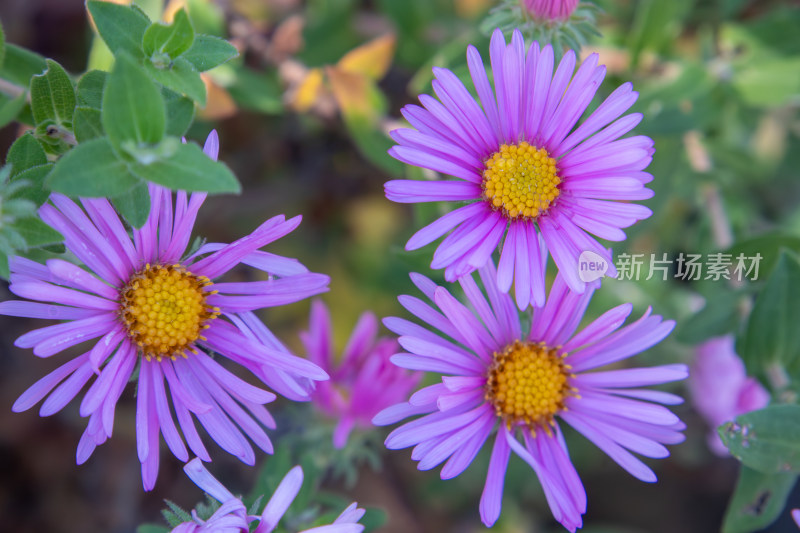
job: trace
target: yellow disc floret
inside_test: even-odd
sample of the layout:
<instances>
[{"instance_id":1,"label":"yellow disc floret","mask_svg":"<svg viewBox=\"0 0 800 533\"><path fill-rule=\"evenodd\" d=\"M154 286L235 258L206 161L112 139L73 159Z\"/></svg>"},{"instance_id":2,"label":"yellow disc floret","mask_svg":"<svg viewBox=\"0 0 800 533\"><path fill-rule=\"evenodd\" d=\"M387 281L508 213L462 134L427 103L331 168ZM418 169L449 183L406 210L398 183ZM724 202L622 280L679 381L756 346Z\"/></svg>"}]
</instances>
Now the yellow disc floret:
<instances>
[{"instance_id":1,"label":"yellow disc floret","mask_svg":"<svg viewBox=\"0 0 800 533\"><path fill-rule=\"evenodd\" d=\"M554 415L565 409L564 399L576 391L569 386L568 378L573 377L558 350L536 343L516 341L500 352L495 352L487 377L485 399L493 404L497 416L503 418L509 427L517 423L524 423L534 432L537 427L542 427L549 433L549 425L553 424Z\"/></svg>"},{"instance_id":2,"label":"yellow disc floret","mask_svg":"<svg viewBox=\"0 0 800 533\"><path fill-rule=\"evenodd\" d=\"M534 219L547 210L560 194L559 185L561 181L557 173L556 162L544 148L537 148L524 141L517 144L504 144L485 161L484 166L482 186L484 198L496 209L501 209L509 219Z\"/></svg>"},{"instance_id":3,"label":"yellow disc floret","mask_svg":"<svg viewBox=\"0 0 800 533\"><path fill-rule=\"evenodd\" d=\"M208 326L207 322L219 316L219 308L208 308L205 297L216 292L203 290L212 283L207 278L195 276L179 265L149 265L133 275L128 283L120 292L120 316L126 327L129 338L136 343L145 358L160 360L164 357L186 356L185 350L195 351L191 346L197 339L206 340L199 333Z\"/></svg>"}]
</instances>

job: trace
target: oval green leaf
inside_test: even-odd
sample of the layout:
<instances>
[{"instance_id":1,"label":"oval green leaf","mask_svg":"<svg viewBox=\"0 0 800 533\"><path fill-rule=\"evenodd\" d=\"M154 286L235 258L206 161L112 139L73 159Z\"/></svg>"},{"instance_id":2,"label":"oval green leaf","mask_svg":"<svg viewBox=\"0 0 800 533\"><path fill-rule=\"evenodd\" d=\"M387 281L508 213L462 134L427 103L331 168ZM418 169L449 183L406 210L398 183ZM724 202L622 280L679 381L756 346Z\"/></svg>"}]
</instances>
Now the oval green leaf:
<instances>
[{"instance_id":1,"label":"oval green leaf","mask_svg":"<svg viewBox=\"0 0 800 533\"><path fill-rule=\"evenodd\" d=\"M746 466L764 473L800 472L800 405L784 405L771 406L741 415L734 420L719 427L718 432L731 453Z\"/></svg>"}]
</instances>

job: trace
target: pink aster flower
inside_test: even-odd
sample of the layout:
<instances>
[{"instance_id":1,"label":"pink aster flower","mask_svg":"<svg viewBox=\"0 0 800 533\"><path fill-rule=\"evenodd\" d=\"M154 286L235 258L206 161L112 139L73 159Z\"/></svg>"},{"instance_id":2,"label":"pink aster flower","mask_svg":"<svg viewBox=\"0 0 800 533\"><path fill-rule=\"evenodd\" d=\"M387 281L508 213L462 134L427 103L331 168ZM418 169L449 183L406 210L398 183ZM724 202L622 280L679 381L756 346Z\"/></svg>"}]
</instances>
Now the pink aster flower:
<instances>
[{"instance_id":1,"label":"pink aster flower","mask_svg":"<svg viewBox=\"0 0 800 533\"><path fill-rule=\"evenodd\" d=\"M362 314L352 333L338 364L334 363L332 331L330 314L322 300L315 300L312 305L308 331L300 333L309 359L326 371L330 376L330 380L318 384L311 400L324 414L339 420L333 435L334 447L343 448L353 427L372 428L371 419L381 410L404 399L419 380L421 374L409 372L392 364L389 358L397 352L398 344L393 338L377 338L378 321L370 311Z\"/></svg>"},{"instance_id":2,"label":"pink aster flower","mask_svg":"<svg viewBox=\"0 0 800 533\"><path fill-rule=\"evenodd\" d=\"M717 433L716 428L742 414L765 407L769 403L770 395L755 378L747 376L744 364L735 352L733 336L728 335L711 339L698 346L688 384L693 403L698 412L703 416L711 427L708 437L709 448L717 455L728 456L728 451Z\"/></svg>"},{"instance_id":3,"label":"pink aster flower","mask_svg":"<svg viewBox=\"0 0 800 533\"><path fill-rule=\"evenodd\" d=\"M272 428L276 424L263 405L275 399L274 394L245 382L230 372L208 354L214 352L246 368L266 384L278 383L295 390L305 390L308 380L327 380L327 374L315 364L287 352L252 312L257 309L290 303L326 291L329 277L312 273L295 260L258 250L295 229L301 217L286 220L283 214L269 219L249 235L229 244L208 243L190 256L183 258L198 211L207 194L178 192L175 199L169 190L150 184L151 208L147 222L130 236L107 199L82 198L79 205L57 193L38 211L43 221L64 235L65 246L86 268L55 258L43 265L21 257L10 259L10 291L29 300L0 302L0 314L60 320L58 324L36 329L16 339L16 347L31 348L38 357L50 357L86 341L94 342L88 350L55 369L24 392L12 407L15 412L25 411L46 397L39 413L44 417L60 411L94 377L80 404L80 415L90 419L76 451L79 465L112 434L116 404L131 376L138 370L136 426L138 455L141 462L144 489L150 490L156 482L159 458L159 431L177 459L189 460L187 448L205 461L211 460L198 434L192 414L220 446L249 465L255 462L255 454L245 435L268 454L273 447L262 426ZM241 262L277 278L252 282L215 282L219 278ZM218 150L218 136L212 131L204 151L215 160ZM171 408L183 435L177 429Z\"/></svg>"},{"instance_id":4,"label":"pink aster flower","mask_svg":"<svg viewBox=\"0 0 800 533\"><path fill-rule=\"evenodd\" d=\"M500 515L504 479L511 450L528 463L537 475L555 519L573 533L581 525L587 502L584 488L571 462L557 418L574 428L635 477L646 482L657 481L654 472L630 452L657 459L670 455L664 444L682 443L684 424L665 406L682 402L680 397L646 387L686 378L687 366L676 364L645 368L595 370L624 360L662 341L675 325L647 312L637 321L622 327L633 306L629 303L611 309L576 333L592 294L592 284L581 294L570 290L562 276L556 277L545 306L534 310L529 330L523 328L513 300L495 286L495 266L490 262L479 270L488 301L471 275L458 280L472 308L460 303L449 291L418 274L411 274L415 284L434 305L410 296L401 297L402 306L438 332L400 318L385 318L384 325L399 335L399 344L408 352L392 356L392 362L404 368L444 374L439 383L418 390L407 402L392 406L378 414L373 421L379 425L391 424L411 416L423 415L395 429L385 441L390 450L415 446L412 455L420 470L428 470L446 461L440 473L443 480L462 474L492 434L496 432L479 512L485 525L492 526Z\"/></svg>"},{"instance_id":5,"label":"pink aster flower","mask_svg":"<svg viewBox=\"0 0 800 533\"><path fill-rule=\"evenodd\" d=\"M439 99L421 94L421 106L410 105L403 108L403 115L415 129L398 129L391 133L397 144L388 152L400 161L457 178L432 181L397 180L386 183L386 197L400 203L449 202L463 204L417 232L407 243L406 250L415 250L449 233L434 252L431 268L445 268L445 278L451 282L483 266L502 242L497 283L502 292L509 291L513 281L518 307L545 304L545 267L549 251L569 288L582 293L586 285L579 277L578 259L582 252L593 251L607 262L611 278L616 276L610 252L589 234L612 241L626 239L623 229L652 214L649 208L629 201L645 200L654 194L644 186L653 176L643 171L653 158L653 140L643 136L619 138L632 130L643 117L637 113L621 116L639 97L628 82L618 88L576 127L604 78L606 68L598 65L597 53L588 57L573 75L576 62L574 51L568 51L554 72L553 48L533 43L526 52L522 34L516 30L508 46L498 29L491 38L490 55L495 89L490 84L479 52L471 45L466 56L480 106L452 71L434 67L433 89Z\"/></svg>"},{"instance_id":6,"label":"pink aster flower","mask_svg":"<svg viewBox=\"0 0 800 533\"><path fill-rule=\"evenodd\" d=\"M534 17L549 20L564 20L568 19L579 3L579 0L523 0L523 3L526 8Z\"/></svg>"},{"instance_id":7,"label":"pink aster flower","mask_svg":"<svg viewBox=\"0 0 800 533\"><path fill-rule=\"evenodd\" d=\"M192 511L193 521L183 523L174 528L171 533L245 533L249 531L249 525L254 522L259 522L253 533L268 533L274 531L284 514L291 504L301 488L303 480L303 473L300 466L293 467L282 480L260 516L247 516L243 503L231 493L207 471L200 460L196 458L185 465L184 470L193 482L222 504L207 522L198 518L196 512ZM359 533L364 530L364 526L357 523L366 512L354 502L343 511L332 524L320 526L305 530L299 533Z\"/></svg>"}]
</instances>

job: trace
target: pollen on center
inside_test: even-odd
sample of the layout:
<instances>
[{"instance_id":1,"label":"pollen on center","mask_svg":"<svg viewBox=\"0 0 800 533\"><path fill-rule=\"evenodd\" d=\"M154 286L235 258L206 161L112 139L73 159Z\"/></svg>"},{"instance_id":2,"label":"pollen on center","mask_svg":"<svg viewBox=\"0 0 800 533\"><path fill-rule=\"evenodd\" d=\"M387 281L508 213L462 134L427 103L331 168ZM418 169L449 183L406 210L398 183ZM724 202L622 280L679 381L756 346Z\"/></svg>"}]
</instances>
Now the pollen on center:
<instances>
[{"instance_id":1,"label":"pollen on center","mask_svg":"<svg viewBox=\"0 0 800 533\"><path fill-rule=\"evenodd\" d=\"M148 265L133 276L120 292L120 316L127 330L128 336L139 348L143 356L149 360L153 358L160 362L163 357L175 358L179 356L186 357L186 351L194 351L192 344L199 339L204 340L201 334L202 330L209 327L208 322L219 316L219 309L207 306L206 297L214 292L205 290L212 283L207 278L194 275L179 265Z\"/></svg>"},{"instance_id":2,"label":"pollen on center","mask_svg":"<svg viewBox=\"0 0 800 533\"><path fill-rule=\"evenodd\" d=\"M517 144L504 144L485 161L484 166L482 186L484 199L492 204L494 209L501 209L509 219L534 219L546 211L560 194L559 186L561 180L557 173L556 162L544 148L538 148L524 141Z\"/></svg>"},{"instance_id":3,"label":"pollen on center","mask_svg":"<svg viewBox=\"0 0 800 533\"><path fill-rule=\"evenodd\" d=\"M502 351L493 353L493 362L489 369L485 391L486 400L491 402L498 417L503 418L509 427L517 423L524 423L534 431L538 426L549 432L549 427L553 422L554 415L565 409L564 400L576 392L569 384L568 378L573 377L558 350L541 344L516 341Z\"/></svg>"}]
</instances>

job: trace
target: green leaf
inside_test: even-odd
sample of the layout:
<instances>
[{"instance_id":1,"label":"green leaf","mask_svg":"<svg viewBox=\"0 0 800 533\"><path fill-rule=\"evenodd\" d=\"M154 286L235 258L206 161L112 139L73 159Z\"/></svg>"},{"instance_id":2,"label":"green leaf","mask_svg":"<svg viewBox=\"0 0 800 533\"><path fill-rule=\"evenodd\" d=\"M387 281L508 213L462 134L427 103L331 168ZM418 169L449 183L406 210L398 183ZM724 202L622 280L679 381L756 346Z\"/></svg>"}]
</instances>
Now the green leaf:
<instances>
[{"instance_id":1,"label":"green leaf","mask_svg":"<svg viewBox=\"0 0 800 533\"><path fill-rule=\"evenodd\" d=\"M32 201L37 207L43 204L49 196L50 192L44 185L46 178L53 168L54 164L49 162L45 164L31 167L16 175L13 179L18 180L25 180L29 185L20 190L11 197L15 198L23 198Z\"/></svg>"},{"instance_id":2,"label":"green leaf","mask_svg":"<svg viewBox=\"0 0 800 533\"><path fill-rule=\"evenodd\" d=\"M144 524L137 527L136 533L169 533L169 528L163 526L152 524Z\"/></svg>"},{"instance_id":3,"label":"green leaf","mask_svg":"<svg viewBox=\"0 0 800 533\"><path fill-rule=\"evenodd\" d=\"M77 105L92 108L101 109L102 104L103 90L109 73L98 70L90 70L81 77L77 85Z\"/></svg>"},{"instance_id":4,"label":"green leaf","mask_svg":"<svg viewBox=\"0 0 800 533\"><path fill-rule=\"evenodd\" d=\"M696 344L713 337L723 335L735 331L739 318L739 302L742 298L741 293L728 289L717 291L706 299L706 304L701 310L685 320L681 321L676 332L677 341L687 344Z\"/></svg>"},{"instance_id":5,"label":"green leaf","mask_svg":"<svg viewBox=\"0 0 800 533\"><path fill-rule=\"evenodd\" d=\"M643 49L650 49L660 51L670 45L676 37L680 34L684 18L690 14L693 2L689 0L675 0L668 2L664 2L657 0L642 0L635 4L636 10L634 19L627 33L628 39L628 46L632 59L632 66L636 66L640 53Z\"/></svg>"},{"instance_id":6,"label":"green leaf","mask_svg":"<svg viewBox=\"0 0 800 533\"><path fill-rule=\"evenodd\" d=\"M161 141L165 133L166 123L166 114L165 107L160 91L136 63L128 55L122 55L117 58L114 68L105 85L103 94L102 121L105 130L114 146L119 148L124 141L132 141L137 145L153 145Z\"/></svg>"},{"instance_id":7,"label":"green leaf","mask_svg":"<svg viewBox=\"0 0 800 533\"><path fill-rule=\"evenodd\" d=\"M185 9L181 9L175 13L172 24L167 25L159 22L152 23L144 33L142 44L145 55L153 60L161 56L166 56L167 61L176 58L190 49L195 38L194 29Z\"/></svg>"},{"instance_id":8,"label":"green leaf","mask_svg":"<svg viewBox=\"0 0 800 533\"><path fill-rule=\"evenodd\" d=\"M738 416L735 421L726 423L718 428L718 432L731 453L746 466L764 473L793 472L800 472L800 405L774 405Z\"/></svg>"},{"instance_id":9,"label":"green leaf","mask_svg":"<svg viewBox=\"0 0 800 533\"><path fill-rule=\"evenodd\" d=\"M148 217L151 205L149 191L146 183L139 181L138 185L125 194L112 198L112 202L117 210L127 221L133 228L139 228L143 226Z\"/></svg>"},{"instance_id":10,"label":"green leaf","mask_svg":"<svg viewBox=\"0 0 800 533\"><path fill-rule=\"evenodd\" d=\"M388 520L387 512L382 509L374 507L369 507L365 509L365 513L359 523L365 526L365 531L370 532L385 526Z\"/></svg>"},{"instance_id":11,"label":"green leaf","mask_svg":"<svg viewBox=\"0 0 800 533\"><path fill-rule=\"evenodd\" d=\"M161 92L165 102L167 122L166 127L166 134L180 137L184 135L193 121L195 112L195 103L190 99L182 96L168 89L164 88Z\"/></svg>"},{"instance_id":12,"label":"green leaf","mask_svg":"<svg viewBox=\"0 0 800 533\"><path fill-rule=\"evenodd\" d=\"M18 174L29 168L47 163L47 156L41 144L30 134L24 134L15 141L10 148L6 158L6 163L12 165L10 176L12 179Z\"/></svg>"},{"instance_id":13,"label":"green leaf","mask_svg":"<svg viewBox=\"0 0 800 533\"><path fill-rule=\"evenodd\" d=\"M57 62L47 59L47 71L40 75L33 76L31 80L31 103L34 119L37 125L50 122L71 129L73 114L76 102L75 91L71 80L65 70Z\"/></svg>"},{"instance_id":14,"label":"green leaf","mask_svg":"<svg viewBox=\"0 0 800 533\"><path fill-rule=\"evenodd\" d=\"M168 158L155 161L148 165L137 163L131 164L131 170L143 179L159 184L174 190L199 191L204 191L212 193L240 192L240 185L229 169L223 164L212 160L195 144L179 144L174 154Z\"/></svg>"},{"instance_id":15,"label":"green leaf","mask_svg":"<svg viewBox=\"0 0 800 533\"><path fill-rule=\"evenodd\" d=\"M386 154L388 150L393 145L393 141L388 137L371 121L366 118L355 115L345 115L344 121L348 131L362 155L376 167L393 176L401 176L403 171L403 164Z\"/></svg>"},{"instance_id":16,"label":"green leaf","mask_svg":"<svg viewBox=\"0 0 800 533\"><path fill-rule=\"evenodd\" d=\"M171 63L170 68L160 69L149 61L145 61L144 66L148 74L160 84L176 92L187 96L204 107L206 99L206 93L205 86L198 72L190 62L183 58L179 57Z\"/></svg>"},{"instance_id":17,"label":"green leaf","mask_svg":"<svg viewBox=\"0 0 800 533\"><path fill-rule=\"evenodd\" d=\"M0 129L17 118L21 110L25 107L27 92L23 91L17 96L13 98L0 94Z\"/></svg>"},{"instance_id":18,"label":"green leaf","mask_svg":"<svg viewBox=\"0 0 800 533\"><path fill-rule=\"evenodd\" d=\"M785 106L793 96L800 92L800 58L755 58L735 70L736 74L732 80L733 85L746 103L754 106L773 107Z\"/></svg>"},{"instance_id":19,"label":"green leaf","mask_svg":"<svg viewBox=\"0 0 800 533\"><path fill-rule=\"evenodd\" d=\"M737 352L743 359L750 374L763 375L768 368L777 365L781 366L792 374L796 374L800 369L800 329L797 325L797 318L800 314L800 265L793 254L785 251L779 257L777 264L766 285L758 297L748 320L744 336L737 341Z\"/></svg>"},{"instance_id":20,"label":"green leaf","mask_svg":"<svg viewBox=\"0 0 800 533\"><path fill-rule=\"evenodd\" d=\"M76 140L80 143L105 135L102 125L101 112L98 108L80 106L76 107L73 119L73 129Z\"/></svg>"},{"instance_id":21,"label":"green leaf","mask_svg":"<svg viewBox=\"0 0 800 533\"><path fill-rule=\"evenodd\" d=\"M755 257L759 253L762 258L758 264L760 273L767 273L772 272L783 248L796 252L800 252L800 237L781 233L771 233L740 241L736 243L725 252L730 254L735 261L737 256L741 255L745 257Z\"/></svg>"},{"instance_id":22,"label":"green leaf","mask_svg":"<svg viewBox=\"0 0 800 533\"><path fill-rule=\"evenodd\" d=\"M73 197L81 196L86 197L108 197L121 195L127 192L140 183L139 178L130 172L125 162L118 158L111 144L107 138L98 138L80 144L62 157L56 164L46 181L47 185L54 190Z\"/></svg>"},{"instance_id":23,"label":"green leaf","mask_svg":"<svg viewBox=\"0 0 800 533\"><path fill-rule=\"evenodd\" d=\"M4 252L0 251L0 278L8 280L10 273L8 262L8 256Z\"/></svg>"},{"instance_id":24,"label":"green leaf","mask_svg":"<svg viewBox=\"0 0 800 533\"><path fill-rule=\"evenodd\" d=\"M26 245L30 248L59 243L63 242L63 236L38 218L33 217L15 221L11 226L24 238Z\"/></svg>"},{"instance_id":25,"label":"green leaf","mask_svg":"<svg viewBox=\"0 0 800 533\"><path fill-rule=\"evenodd\" d=\"M234 84L226 88L237 104L245 108L268 114L279 114L284 111L283 92L280 82L273 73L258 73L246 68L236 70Z\"/></svg>"},{"instance_id":26,"label":"green leaf","mask_svg":"<svg viewBox=\"0 0 800 533\"><path fill-rule=\"evenodd\" d=\"M35 53L15 45L8 43L5 48L5 56L0 73L0 77L18 86L23 89L28 87L32 76L42 73L47 67L45 59L41 56Z\"/></svg>"},{"instance_id":27,"label":"green leaf","mask_svg":"<svg viewBox=\"0 0 800 533\"><path fill-rule=\"evenodd\" d=\"M191 47L182 57L191 63L198 71L203 72L215 67L232 59L238 56L238 50L226 40L216 37L208 35L197 35Z\"/></svg>"},{"instance_id":28,"label":"green leaf","mask_svg":"<svg viewBox=\"0 0 800 533\"><path fill-rule=\"evenodd\" d=\"M750 533L766 528L778 517L783 510L787 499L798 477L792 473L766 474L742 466L734 493L725 515L722 528L722 533Z\"/></svg>"},{"instance_id":29,"label":"green leaf","mask_svg":"<svg viewBox=\"0 0 800 533\"><path fill-rule=\"evenodd\" d=\"M142 41L145 30L150 24L150 20L138 9L98 0L88 0L87 5L100 35L111 51L116 55L123 51L136 58L143 58Z\"/></svg>"}]
</instances>

